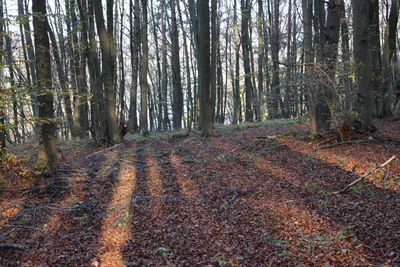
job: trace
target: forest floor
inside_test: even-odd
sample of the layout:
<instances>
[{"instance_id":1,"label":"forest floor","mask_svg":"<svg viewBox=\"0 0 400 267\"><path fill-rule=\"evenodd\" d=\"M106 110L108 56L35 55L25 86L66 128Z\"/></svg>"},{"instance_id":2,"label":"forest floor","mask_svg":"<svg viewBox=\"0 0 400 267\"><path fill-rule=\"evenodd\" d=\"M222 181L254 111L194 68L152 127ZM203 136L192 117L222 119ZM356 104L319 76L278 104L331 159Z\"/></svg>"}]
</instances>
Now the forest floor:
<instances>
[{"instance_id":1,"label":"forest floor","mask_svg":"<svg viewBox=\"0 0 400 267\"><path fill-rule=\"evenodd\" d=\"M182 138L159 135L147 138L132 137L119 146L106 150L81 143L62 143L56 173L46 178L26 178L25 185L21 177L30 175L31 171L16 166L23 163L14 158L13 187L4 186L0 193L0 266L221 266L337 266L400 265L400 144L392 142L375 142L343 145L311 152L322 143L310 140L307 122L280 120L265 123L238 127L219 127L214 137L205 140L195 134ZM374 167L395 155L397 159L352 187L344 194L333 194ZM383 135L400 139L400 121L378 120L376 124ZM26 158L32 153L27 145L13 152Z\"/></svg>"}]
</instances>

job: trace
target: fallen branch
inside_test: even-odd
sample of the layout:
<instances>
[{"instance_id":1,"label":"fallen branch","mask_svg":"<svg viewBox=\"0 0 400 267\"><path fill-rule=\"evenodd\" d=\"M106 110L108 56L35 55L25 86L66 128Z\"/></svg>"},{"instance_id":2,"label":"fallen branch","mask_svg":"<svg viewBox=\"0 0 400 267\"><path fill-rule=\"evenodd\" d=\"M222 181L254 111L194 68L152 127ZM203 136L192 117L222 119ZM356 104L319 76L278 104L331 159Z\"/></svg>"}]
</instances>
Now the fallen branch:
<instances>
[{"instance_id":1,"label":"fallen branch","mask_svg":"<svg viewBox=\"0 0 400 267\"><path fill-rule=\"evenodd\" d=\"M26 248L23 245L11 243L2 243L4 244L0 244L0 249L4 249L4 248L8 249L10 248L14 249L18 249L22 250Z\"/></svg>"},{"instance_id":2,"label":"fallen branch","mask_svg":"<svg viewBox=\"0 0 400 267\"><path fill-rule=\"evenodd\" d=\"M122 145L123 144L119 144L114 146L95 152L91 154L90 154L86 157L87 159L95 155L103 153L118 147Z\"/></svg>"},{"instance_id":3,"label":"fallen branch","mask_svg":"<svg viewBox=\"0 0 400 267\"><path fill-rule=\"evenodd\" d=\"M38 231L42 231L44 230L39 228L33 227L20 225L16 225L4 224L6 225L1 225L0 227L5 227L16 228L20 228L30 230Z\"/></svg>"},{"instance_id":4,"label":"fallen branch","mask_svg":"<svg viewBox=\"0 0 400 267\"><path fill-rule=\"evenodd\" d=\"M338 194L346 192L348 189L365 178L373 173L379 169L383 168L395 159L396 159L396 156L394 156L392 157L384 163L378 166L377 166L365 174L348 185L341 190L333 193L334 194Z\"/></svg>"},{"instance_id":5,"label":"fallen branch","mask_svg":"<svg viewBox=\"0 0 400 267\"><path fill-rule=\"evenodd\" d=\"M132 198L132 204L135 204L138 198L151 199L178 199L182 200L186 199L190 199L194 200L198 202L202 202L204 200L189 196L185 197L185 196L174 197L170 196L146 196L134 195Z\"/></svg>"},{"instance_id":6,"label":"fallen branch","mask_svg":"<svg viewBox=\"0 0 400 267\"><path fill-rule=\"evenodd\" d=\"M373 142L397 142L397 140L391 139L366 139L364 140L356 140L346 141L328 145L326 145L322 146L306 152L315 152L319 150L324 149L331 148L343 145L350 144L368 143Z\"/></svg>"},{"instance_id":7,"label":"fallen branch","mask_svg":"<svg viewBox=\"0 0 400 267\"><path fill-rule=\"evenodd\" d=\"M248 147L239 147L234 149L230 151L228 152L231 153L235 152L239 150L245 149Z\"/></svg>"}]
</instances>

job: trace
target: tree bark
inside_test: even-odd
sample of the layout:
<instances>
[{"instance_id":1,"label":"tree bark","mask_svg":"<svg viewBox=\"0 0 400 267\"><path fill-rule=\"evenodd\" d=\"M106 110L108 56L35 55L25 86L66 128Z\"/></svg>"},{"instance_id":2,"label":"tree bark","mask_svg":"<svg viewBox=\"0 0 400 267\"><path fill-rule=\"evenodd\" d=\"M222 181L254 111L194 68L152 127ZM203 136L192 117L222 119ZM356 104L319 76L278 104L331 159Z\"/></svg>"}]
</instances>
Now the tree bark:
<instances>
[{"instance_id":1,"label":"tree bark","mask_svg":"<svg viewBox=\"0 0 400 267\"><path fill-rule=\"evenodd\" d=\"M210 53L210 21L209 0L197 0L198 22L198 71L199 83L200 105L200 125L203 136L207 137L213 135L213 122L211 96L211 88Z\"/></svg>"},{"instance_id":2,"label":"tree bark","mask_svg":"<svg viewBox=\"0 0 400 267\"><path fill-rule=\"evenodd\" d=\"M145 137L149 132L148 125L148 95L149 91L148 78L148 62L149 58L148 35L148 28L147 23L148 25L147 10L147 0L141 0L142 14L142 25L141 29L142 49L141 63L140 74L141 99L140 125L142 133Z\"/></svg>"},{"instance_id":3,"label":"tree bark","mask_svg":"<svg viewBox=\"0 0 400 267\"><path fill-rule=\"evenodd\" d=\"M138 132L137 115L137 96L138 78L140 43L140 4L139 0L135 0L134 5L133 4L133 0L130 0L130 35L131 43L130 41L131 59L131 67L132 71L131 78L130 101L129 117L128 126L128 130L133 133Z\"/></svg>"},{"instance_id":4,"label":"tree bark","mask_svg":"<svg viewBox=\"0 0 400 267\"><path fill-rule=\"evenodd\" d=\"M173 129L182 129L183 107L183 94L181 82L180 58L179 53L180 55L179 40L179 34L176 13L176 0L170 0L171 12L171 32L172 52L172 56L171 60L172 66L172 72L173 94L173 100L172 104L173 116Z\"/></svg>"},{"instance_id":5,"label":"tree bark","mask_svg":"<svg viewBox=\"0 0 400 267\"><path fill-rule=\"evenodd\" d=\"M237 124L240 122L241 112L241 108L240 85L240 42L238 22L237 7L237 0L234 0L234 12L233 25L234 29L235 51L235 72L234 79L233 100L234 104L233 119L233 124Z\"/></svg>"},{"instance_id":6,"label":"tree bark","mask_svg":"<svg viewBox=\"0 0 400 267\"><path fill-rule=\"evenodd\" d=\"M366 128L372 128L372 119L376 113L375 110L374 92L378 90L374 76L374 56L371 54L374 47L373 35L376 34L376 25L374 25L373 16L370 14L375 12L373 2L377 2L377 0L366 1L364 0L352 0L353 10L353 30L354 56L356 63L356 80L358 88L358 91L356 103L356 110L359 114L359 118Z\"/></svg>"},{"instance_id":7,"label":"tree bark","mask_svg":"<svg viewBox=\"0 0 400 267\"><path fill-rule=\"evenodd\" d=\"M246 122L252 122L254 115L252 107L253 101L253 92L252 75L250 63L250 44L251 40L249 38L249 22L251 10L250 0L241 0L242 23L241 28L241 39L242 45L243 59L245 75L245 104L246 108L245 113L245 118Z\"/></svg>"},{"instance_id":8,"label":"tree bark","mask_svg":"<svg viewBox=\"0 0 400 267\"><path fill-rule=\"evenodd\" d=\"M393 55L396 49L396 37L398 24L399 12L399 8L400 0L392 0L391 5L389 17L388 24L386 28L384 38L384 42L382 62L383 70L382 69L383 77L382 88L379 95L380 99L380 103L378 111L380 117L386 117L392 114L390 102L390 82L392 79L392 61Z\"/></svg>"},{"instance_id":9,"label":"tree bark","mask_svg":"<svg viewBox=\"0 0 400 267\"><path fill-rule=\"evenodd\" d=\"M6 132L5 121L6 109L5 100L3 95L5 95L5 91L4 88L0 88L0 156L3 154L6 147ZM1 50L3 48L4 40L4 33L5 29L4 20L0 20L0 46ZM0 17L3 18L4 16L4 11L3 0L0 0ZM0 71L0 77L1 81L3 80L4 76L3 68L1 68ZM3 62L3 53L4 52L0 51L0 64L4 63ZM3 87L3 83L0 86Z\"/></svg>"},{"instance_id":10,"label":"tree bark","mask_svg":"<svg viewBox=\"0 0 400 267\"><path fill-rule=\"evenodd\" d=\"M119 134L118 127L116 112L116 95L114 90L113 79L114 75L113 74L114 69L113 64L113 51L112 44L114 43L112 40L113 36L110 32L106 30L104 21L103 10L101 1L97 1L91 0L94 1L94 8L97 27L98 32L100 41L100 46L102 57L102 77L105 95L104 107L106 120L106 129L108 142L112 144L117 144L121 142L121 138ZM108 26L110 26L110 20L108 20ZM109 3L107 5L109 8Z\"/></svg>"},{"instance_id":11,"label":"tree bark","mask_svg":"<svg viewBox=\"0 0 400 267\"><path fill-rule=\"evenodd\" d=\"M38 158L36 166L38 170L45 170L53 167L56 159L56 134L53 102L51 70L50 53L50 46L45 16L46 16L46 0L32 0L32 11L34 12L33 21L36 59L36 64L37 82L36 87L38 91L38 109L40 121L39 134L39 147Z\"/></svg>"}]
</instances>

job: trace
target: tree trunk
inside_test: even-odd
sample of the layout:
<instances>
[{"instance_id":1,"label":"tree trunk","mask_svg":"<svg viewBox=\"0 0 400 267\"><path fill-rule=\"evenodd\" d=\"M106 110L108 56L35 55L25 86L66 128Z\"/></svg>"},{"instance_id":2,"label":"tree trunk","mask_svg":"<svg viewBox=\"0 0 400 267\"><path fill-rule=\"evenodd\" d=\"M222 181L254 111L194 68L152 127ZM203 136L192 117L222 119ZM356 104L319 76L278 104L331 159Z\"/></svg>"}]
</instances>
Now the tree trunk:
<instances>
[{"instance_id":1,"label":"tree trunk","mask_svg":"<svg viewBox=\"0 0 400 267\"><path fill-rule=\"evenodd\" d=\"M29 77L31 77L31 82L35 83L37 82L37 78L35 66L35 54L33 48L32 35L31 37L32 32L31 30L29 21L23 21L22 25L25 39L26 41L26 46L27 56L28 61L27 62L27 72L29 73ZM32 110L34 117L38 117L38 111L37 96L35 95L33 87L30 88L31 102ZM24 5L23 0L18 0L18 15L22 17L26 15L27 15L28 11L24 7Z\"/></svg>"},{"instance_id":2,"label":"tree trunk","mask_svg":"<svg viewBox=\"0 0 400 267\"><path fill-rule=\"evenodd\" d=\"M263 29L264 17L263 2L262 0L258 0L258 18L257 23L258 45L258 94L257 107L259 115L258 120L262 120L264 116L265 112L264 107L265 107L264 86L264 75L263 71L264 67L264 56L265 58L264 51L264 42Z\"/></svg>"},{"instance_id":3,"label":"tree trunk","mask_svg":"<svg viewBox=\"0 0 400 267\"><path fill-rule=\"evenodd\" d=\"M94 1L94 7L97 29L99 36L100 42L100 46L102 57L102 77L105 94L104 95L105 97L104 106L106 121L106 129L108 142L112 144L117 144L121 142L121 138L119 134L118 127L116 112L115 110L116 106L116 95L114 90L113 79L114 75L113 74L114 69L113 66L113 51L112 44L114 43L112 40L113 36L110 32L106 30L104 21L103 10L101 1L97 1L91 0ZM108 26L110 26L110 20L108 20ZM109 7L109 2L107 6Z\"/></svg>"},{"instance_id":4,"label":"tree trunk","mask_svg":"<svg viewBox=\"0 0 400 267\"><path fill-rule=\"evenodd\" d=\"M142 14L142 26L141 30L142 48L141 64L140 73L141 100L140 126L142 133L145 137L149 132L148 125L148 95L149 91L148 78L148 62L149 58L148 35L147 28L148 30L147 5L147 0L141 0Z\"/></svg>"},{"instance_id":5,"label":"tree trunk","mask_svg":"<svg viewBox=\"0 0 400 267\"><path fill-rule=\"evenodd\" d=\"M235 49L235 71L234 82L233 99L234 103L233 120L233 124L238 124L240 121L241 106L240 89L240 61L239 63L240 57L240 41L238 25L237 4L237 0L234 0L234 18L233 25L234 29Z\"/></svg>"},{"instance_id":6,"label":"tree trunk","mask_svg":"<svg viewBox=\"0 0 400 267\"><path fill-rule=\"evenodd\" d=\"M4 88L0 88L0 156L3 154L6 147L6 135L5 118L6 108L5 99L4 99L6 94ZM2 49L3 48L4 40L4 33L5 29L4 20L0 20L0 48ZM0 0L0 17L2 18L4 17L4 13L3 0ZM4 75L3 68L1 68L0 71L0 78L2 82L4 77ZM0 52L0 64L3 64L3 54L1 50ZM3 87L3 83L0 86Z\"/></svg>"},{"instance_id":7,"label":"tree trunk","mask_svg":"<svg viewBox=\"0 0 400 267\"><path fill-rule=\"evenodd\" d=\"M178 4L177 6L180 22L183 38L184 55L185 59L186 80L187 94L186 101L187 115L187 128L190 130L192 127L193 122L194 118L194 106L192 92L190 65L190 58L188 46L187 41L187 34L184 27L180 5Z\"/></svg>"},{"instance_id":8,"label":"tree trunk","mask_svg":"<svg viewBox=\"0 0 400 267\"><path fill-rule=\"evenodd\" d=\"M215 120L216 101L217 87L217 54L219 38L217 30L217 10L218 6L217 4L217 0L211 0L211 8L210 6L211 12L211 52L210 71L211 79L210 77L211 88L210 86L211 94L212 115L214 122Z\"/></svg>"},{"instance_id":9,"label":"tree trunk","mask_svg":"<svg viewBox=\"0 0 400 267\"><path fill-rule=\"evenodd\" d=\"M91 125L91 131L94 139L96 143L106 143L107 141L106 124L104 106L104 90L101 78L100 67L100 61L98 56L96 39L95 35L94 10L93 2L89 0L88 7L87 17L88 25L88 35L89 41L88 64L89 68L90 82L91 92L93 96L91 100L91 112L92 116ZM85 0L82 0L82 3L85 3ZM85 6L81 7L85 10Z\"/></svg>"},{"instance_id":10,"label":"tree trunk","mask_svg":"<svg viewBox=\"0 0 400 267\"><path fill-rule=\"evenodd\" d=\"M210 52L210 23L209 0L197 0L198 22L198 71L199 83L200 105L200 126L203 136L207 137L213 135L213 118L211 98L211 87Z\"/></svg>"},{"instance_id":11,"label":"tree trunk","mask_svg":"<svg viewBox=\"0 0 400 267\"><path fill-rule=\"evenodd\" d=\"M358 93L356 103L356 110L359 114L361 122L366 128L372 128L372 122L375 112L374 92L378 89L375 85L374 70L374 56L370 54L374 48L373 39L372 35L376 34L376 26L372 20L371 13L375 12L373 8L372 2L377 2L377 0L366 1L364 0L352 0L353 10L353 28L354 56L356 63L356 80L358 88Z\"/></svg>"},{"instance_id":12,"label":"tree trunk","mask_svg":"<svg viewBox=\"0 0 400 267\"><path fill-rule=\"evenodd\" d=\"M241 39L242 45L243 59L245 75L245 104L246 108L245 113L245 118L246 122L252 122L254 117L252 106L253 102L253 98L252 96L253 92L252 75L250 63L250 44L251 40L249 38L249 22L251 10L250 0L241 0L242 23L241 28L241 34L242 32Z\"/></svg>"},{"instance_id":13,"label":"tree trunk","mask_svg":"<svg viewBox=\"0 0 400 267\"><path fill-rule=\"evenodd\" d=\"M132 71L131 78L130 101L129 117L128 126L128 130L133 133L138 132L137 115L137 98L138 76L139 63L140 41L140 5L139 0L135 0L134 5L133 4L133 0L130 0L130 35L131 43L130 41L131 59L131 67Z\"/></svg>"},{"instance_id":14,"label":"tree trunk","mask_svg":"<svg viewBox=\"0 0 400 267\"><path fill-rule=\"evenodd\" d=\"M171 10L171 31L172 53L172 59L171 57L172 68L173 95L172 107L173 113L173 128L178 129L182 128L183 106L183 94L181 82L180 58L179 53L180 53L179 42L179 34L177 21L176 14L176 0L170 0Z\"/></svg>"},{"instance_id":15,"label":"tree trunk","mask_svg":"<svg viewBox=\"0 0 400 267\"><path fill-rule=\"evenodd\" d=\"M312 0L302 0L303 17L304 37L304 50L305 58L304 56L305 70L305 81L308 94L308 107L310 115L311 133L314 136L318 136L322 132L328 129L327 112L330 112L324 109L326 107L323 95L314 84L314 66L312 66L314 62L314 52L312 42L313 38L312 31L312 8L313 4Z\"/></svg>"},{"instance_id":16,"label":"tree trunk","mask_svg":"<svg viewBox=\"0 0 400 267\"><path fill-rule=\"evenodd\" d=\"M383 74L382 76L383 80L382 84L382 88L379 95L380 99L380 103L379 107L378 112L381 117L386 117L392 114L390 102L390 95L394 95L390 93L390 82L392 79L392 58L396 48L396 38L398 22L399 12L399 8L400 0L392 0L388 24L385 33L384 37L383 58L383 64L382 62L383 70Z\"/></svg>"},{"instance_id":17,"label":"tree trunk","mask_svg":"<svg viewBox=\"0 0 400 267\"><path fill-rule=\"evenodd\" d=\"M168 70L167 53L167 49L166 24L166 13L167 15L165 0L161 0L161 10L162 44L162 79L161 83L162 91L162 95L163 117L163 130L168 130L169 126L168 105L167 101L168 93Z\"/></svg>"},{"instance_id":18,"label":"tree trunk","mask_svg":"<svg viewBox=\"0 0 400 267\"><path fill-rule=\"evenodd\" d=\"M38 93L38 108L40 121L39 134L39 147L38 158L36 166L38 170L45 170L53 167L56 159L56 134L53 101L53 95L51 91L52 85L50 53L50 46L46 20L43 20L43 16L46 16L46 0L32 0L32 10L34 14L33 19L34 34L36 58L37 87Z\"/></svg>"}]
</instances>

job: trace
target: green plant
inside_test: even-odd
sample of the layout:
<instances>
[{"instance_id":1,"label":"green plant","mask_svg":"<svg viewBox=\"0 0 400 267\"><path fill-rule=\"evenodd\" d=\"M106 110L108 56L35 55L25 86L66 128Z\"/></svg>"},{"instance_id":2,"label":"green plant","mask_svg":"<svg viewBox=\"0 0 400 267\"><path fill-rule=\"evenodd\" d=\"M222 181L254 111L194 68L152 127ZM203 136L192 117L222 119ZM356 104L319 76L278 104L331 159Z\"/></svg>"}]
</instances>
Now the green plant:
<instances>
[{"instance_id":1,"label":"green plant","mask_svg":"<svg viewBox=\"0 0 400 267\"><path fill-rule=\"evenodd\" d=\"M128 225L128 224L131 220L133 216L129 211L127 211L121 216L120 217L120 218L117 224L118 227L120 227Z\"/></svg>"},{"instance_id":2,"label":"green plant","mask_svg":"<svg viewBox=\"0 0 400 267\"><path fill-rule=\"evenodd\" d=\"M157 252L160 256L164 256L170 254L171 254L171 249L169 248L163 247L159 247L158 249L157 247Z\"/></svg>"}]
</instances>

